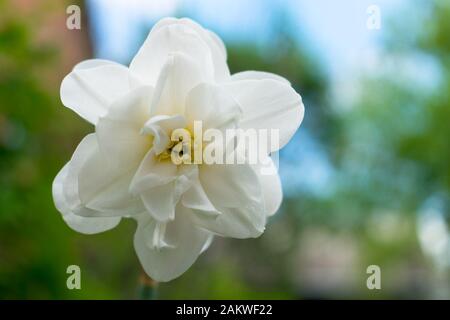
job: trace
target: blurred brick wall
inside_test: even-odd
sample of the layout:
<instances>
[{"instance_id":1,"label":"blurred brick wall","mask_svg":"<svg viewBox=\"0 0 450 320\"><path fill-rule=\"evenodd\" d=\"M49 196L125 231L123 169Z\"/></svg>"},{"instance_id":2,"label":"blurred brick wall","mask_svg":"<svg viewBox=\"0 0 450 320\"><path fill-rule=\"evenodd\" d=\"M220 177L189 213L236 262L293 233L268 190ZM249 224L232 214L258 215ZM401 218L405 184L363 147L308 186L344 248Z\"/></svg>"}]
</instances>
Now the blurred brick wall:
<instances>
[{"instance_id":1,"label":"blurred brick wall","mask_svg":"<svg viewBox=\"0 0 450 320\"><path fill-rule=\"evenodd\" d=\"M70 71L77 62L87 59L92 57L92 48L89 33L88 15L83 1L37 0L16 0L10 2L21 18L25 18L33 26L33 39L40 45L47 45L57 50L57 57L52 70L45 70L44 75L51 83L60 82L63 76ZM66 19L70 16L66 12L67 7L73 4L78 5L81 9L81 30L69 30L66 26Z\"/></svg>"}]
</instances>

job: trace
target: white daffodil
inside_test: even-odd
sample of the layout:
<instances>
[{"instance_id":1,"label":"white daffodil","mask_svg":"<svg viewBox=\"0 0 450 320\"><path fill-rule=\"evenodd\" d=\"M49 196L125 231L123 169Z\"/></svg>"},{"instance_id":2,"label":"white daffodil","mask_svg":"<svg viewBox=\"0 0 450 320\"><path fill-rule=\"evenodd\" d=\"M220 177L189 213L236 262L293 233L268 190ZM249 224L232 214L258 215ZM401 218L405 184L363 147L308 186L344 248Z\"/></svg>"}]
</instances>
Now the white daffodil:
<instances>
[{"instance_id":1,"label":"white daffodil","mask_svg":"<svg viewBox=\"0 0 450 320\"><path fill-rule=\"evenodd\" d=\"M293 135L302 121L304 109L301 98L283 77L264 72L249 71L230 75L226 60L225 46L218 36L189 19L165 18L155 25L128 68L114 62L102 60L89 60L79 63L63 80L60 91L62 103L95 126L95 132L86 136L76 149L71 159L56 176L53 185L53 195L56 206L65 221L73 229L87 235L112 229L124 218L134 218L137 222L134 245L141 264L150 277L159 281L168 281L179 276L191 266L202 251L208 247L214 235L237 238L258 237L264 230L267 217L276 212L282 200L281 184L277 173L262 174L257 164L244 163L236 164L175 163L171 157L177 144L173 141L174 132L181 128L192 134L194 122L200 121L204 129L224 130L228 128L276 129L279 133L278 148L283 147ZM269 147L267 154L278 150Z\"/></svg>"}]
</instances>

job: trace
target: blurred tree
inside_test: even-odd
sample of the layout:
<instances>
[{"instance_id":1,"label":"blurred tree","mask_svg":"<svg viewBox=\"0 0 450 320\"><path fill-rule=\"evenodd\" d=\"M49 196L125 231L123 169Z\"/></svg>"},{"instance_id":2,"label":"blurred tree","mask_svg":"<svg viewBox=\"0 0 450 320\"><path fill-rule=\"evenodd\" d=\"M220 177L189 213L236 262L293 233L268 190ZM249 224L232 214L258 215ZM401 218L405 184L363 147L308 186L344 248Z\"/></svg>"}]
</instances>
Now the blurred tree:
<instances>
[{"instance_id":1,"label":"blurred tree","mask_svg":"<svg viewBox=\"0 0 450 320\"><path fill-rule=\"evenodd\" d=\"M393 208L407 211L415 214L427 198L439 194L447 201L450 189L450 127L447 123L450 116L450 64L449 51L450 41L446 35L450 32L450 4L446 1L423 2L417 1L419 5L416 10L424 13L416 23L416 27L403 21L401 31L394 23L395 41L390 38L375 70L359 79L362 84L362 88L350 109L339 114L343 129L339 139L337 160L342 174L342 183L351 196L359 195L358 199L364 200L368 205L380 208ZM409 29L410 33L399 32Z\"/></svg>"},{"instance_id":2,"label":"blurred tree","mask_svg":"<svg viewBox=\"0 0 450 320\"><path fill-rule=\"evenodd\" d=\"M430 198L438 198L441 205L437 209L449 222L450 196L450 127L447 122L450 117L450 66L449 61L450 3L446 1L418 1L416 8L409 6L412 13L405 16L416 18L413 23L397 17L387 26L391 32L386 32L385 46L375 67L368 70L355 81L360 88L354 101L337 113L341 128L335 153L335 160L339 186L331 201L334 207L330 212L348 217L364 245L365 259L392 267L409 261L409 265L404 265L404 274L410 273L411 278L397 288L391 288L390 296L410 297L413 288L415 297L428 296L435 290L433 280L435 269L425 272L427 262L421 253L416 230L416 218ZM394 241L383 243L383 236L389 233L388 227L375 221L398 219L395 215L409 224L408 231L401 240L396 236ZM369 224L371 215L376 223L380 224L379 234L371 241ZM423 270L427 277L417 277L412 270ZM442 285L449 289L448 276ZM401 231L398 224L394 232L400 235Z\"/></svg>"},{"instance_id":3,"label":"blurred tree","mask_svg":"<svg viewBox=\"0 0 450 320\"><path fill-rule=\"evenodd\" d=\"M17 3L0 0L0 243L0 298L52 298L56 299L73 298L118 298L134 295L135 281L124 281L120 274L138 275L138 262L129 258L133 248L131 242L123 242L119 234L112 247L103 248L104 243L112 240L108 234L94 236L97 240L77 234L66 226L53 204L51 189L53 179L83 136L92 129L88 124L77 120L71 111L62 107L59 98L59 85L64 63L76 64L78 50L67 50L81 34L77 30L69 34L65 26L65 10L67 3L47 1ZM82 265L82 290L68 290L66 286L66 268L72 264ZM131 224L123 223L117 232L130 232ZM40 37L48 26L53 26L45 38ZM80 41L77 48L84 48ZM99 273L105 278L99 280ZM99 265L102 260L106 265Z\"/></svg>"}]
</instances>

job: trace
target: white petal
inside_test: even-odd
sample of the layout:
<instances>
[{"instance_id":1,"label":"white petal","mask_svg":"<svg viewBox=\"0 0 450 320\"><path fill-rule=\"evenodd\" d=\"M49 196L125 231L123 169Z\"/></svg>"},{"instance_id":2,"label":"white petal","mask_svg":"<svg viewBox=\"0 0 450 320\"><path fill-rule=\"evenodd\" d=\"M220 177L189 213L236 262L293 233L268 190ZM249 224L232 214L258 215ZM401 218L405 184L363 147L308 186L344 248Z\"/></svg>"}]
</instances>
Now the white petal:
<instances>
[{"instance_id":1,"label":"white petal","mask_svg":"<svg viewBox=\"0 0 450 320\"><path fill-rule=\"evenodd\" d=\"M199 214L195 214L196 224L216 234L227 237L242 238L257 237L264 231L266 220L264 205L261 188L258 177L250 165L204 165L200 166L200 180L205 191L212 204L222 213L216 217L209 215Z\"/></svg>"},{"instance_id":2,"label":"white petal","mask_svg":"<svg viewBox=\"0 0 450 320\"><path fill-rule=\"evenodd\" d=\"M243 110L243 114L240 126L244 129L250 128L257 129L268 129L269 135L271 129L279 130L279 144L277 148L270 144L268 152L273 152L284 146L291 138L299 127L304 115L304 109L301 97L297 94L293 88L279 81L271 79L265 79L263 80L243 80L235 81L224 84L224 86L239 104Z\"/></svg>"},{"instance_id":3,"label":"white petal","mask_svg":"<svg viewBox=\"0 0 450 320\"><path fill-rule=\"evenodd\" d=\"M152 218L144 216L138 220L138 227L135 235L134 242L135 249L139 259L144 269L149 276L156 281L165 282L176 278L186 271L195 261L210 240L210 233L194 226L191 220L192 214L190 210L181 206L177 206L175 220L166 224L163 239L159 233L157 238L162 239L167 246L163 246L159 248L155 246L155 237L154 232L156 224Z\"/></svg>"},{"instance_id":4,"label":"white petal","mask_svg":"<svg viewBox=\"0 0 450 320\"><path fill-rule=\"evenodd\" d=\"M123 96L113 103L105 116L100 118L96 126L96 134L100 149L104 153L107 160L112 165L123 168L137 167L140 162L151 147L152 143L151 137L141 134L141 129L145 121L149 117L152 88L148 87L142 87L133 90Z\"/></svg>"},{"instance_id":5,"label":"white petal","mask_svg":"<svg viewBox=\"0 0 450 320\"><path fill-rule=\"evenodd\" d=\"M206 82L211 81L210 75L204 72L200 67L192 58L182 53L173 53L168 56L157 82L153 102L151 108L151 115L172 115L183 114L185 106L185 102L188 92L198 84L202 82Z\"/></svg>"},{"instance_id":6,"label":"white petal","mask_svg":"<svg viewBox=\"0 0 450 320\"><path fill-rule=\"evenodd\" d=\"M201 183L209 198L213 203L223 207L238 207L250 201L253 202L259 202L261 199L261 190L258 181L258 177L250 165L246 164L219 164L215 165L201 165L199 168L199 176Z\"/></svg>"},{"instance_id":7,"label":"white petal","mask_svg":"<svg viewBox=\"0 0 450 320\"><path fill-rule=\"evenodd\" d=\"M159 116L155 116L153 117L145 123L143 130L144 132L148 132L147 128L148 129L149 129L153 126L157 126L159 127L166 132L170 133L171 131L176 129L179 128L184 128L186 124L185 119L180 115L169 116L165 115L161 115ZM150 132L153 130L149 130Z\"/></svg>"},{"instance_id":8,"label":"white petal","mask_svg":"<svg viewBox=\"0 0 450 320\"><path fill-rule=\"evenodd\" d=\"M210 48L208 46L198 33L191 28L185 25L176 23L154 28L149 35L130 64L130 70L144 82L151 85L155 85L160 74L162 68L170 54L177 52L189 57L198 67L202 69L212 77L214 76L214 67Z\"/></svg>"},{"instance_id":9,"label":"white petal","mask_svg":"<svg viewBox=\"0 0 450 320\"><path fill-rule=\"evenodd\" d=\"M195 30L201 38L205 41L212 51L212 55L219 54L226 59L227 55L226 49L224 44L218 35L211 31L202 27L196 22L191 19L187 18L183 18L179 19L170 17L162 19L152 28L151 32L158 30L163 27L174 24L181 24L191 28Z\"/></svg>"},{"instance_id":10,"label":"white petal","mask_svg":"<svg viewBox=\"0 0 450 320\"><path fill-rule=\"evenodd\" d=\"M133 88L124 95L112 103L105 117L114 120L131 122L141 127L143 125L150 115L151 102L153 101L154 91L153 87L145 85L141 85Z\"/></svg>"},{"instance_id":11,"label":"white petal","mask_svg":"<svg viewBox=\"0 0 450 320\"><path fill-rule=\"evenodd\" d=\"M197 166L190 166L183 170L184 167L177 167L168 161L157 161L152 164L153 168L149 168L149 174L141 179L135 184L132 184L131 189L139 194L147 210L154 219L161 222L166 222L175 218L175 208L182 195L193 185L192 177L196 174ZM161 177L161 173L167 170L168 165L174 166L176 171L172 171L167 175L163 173L165 176ZM161 184L159 183L167 178L168 182Z\"/></svg>"},{"instance_id":12,"label":"white petal","mask_svg":"<svg viewBox=\"0 0 450 320\"><path fill-rule=\"evenodd\" d=\"M99 59L89 59L82 61L75 66L73 69L74 70L89 69L96 67L107 65L117 65L117 63L109 60Z\"/></svg>"},{"instance_id":13,"label":"white petal","mask_svg":"<svg viewBox=\"0 0 450 320\"><path fill-rule=\"evenodd\" d=\"M111 167L99 149L97 140L94 134L90 134L82 141L75 151L70 163L63 188L64 195L67 202L72 213L80 216L91 217L99 217L124 216L131 215L142 212L144 208L140 199L129 192L129 188L135 169L120 169L116 167Z\"/></svg>"},{"instance_id":14,"label":"white petal","mask_svg":"<svg viewBox=\"0 0 450 320\"><path fill-rule=\"evenodd\" d=\"M91 155L85 157L84 162L79 168L73 168L73 174L78 176L78 194L82 204L91 209L103 209L105 215L127 215L142 211L142 207L138 198L132 195L129 191L129 186L132 180L136 168L132 168L111 166L104 154L100 150L97 145ZM76 152L73 157L79 156Z\"/></svg>"},{"instance_id":15,"label":"white petal","mask_svg":"<svg viewBox=\"0 0 450 320\"><path fill-rule=\"evenodd\" d=\"M162 222L166 222L175 218L175 207L178 200L175 193L175 182L171 182L165 185L153 187L144 191L140 193L141 198L146 208L152 217L156 220Z\"/></svg>"},{"instance_id":16,"label":"white petal","mask_svg":"<svg viewBox=\"0 0 450 320\"><path fill-rule=\"evenodd\" d=\"M220 208L221 214L217 216L209 215L204 215L202 211L193 210L195 214L195 224L219 236L241 239L254 238L259 237L264 232L266 221L266 217L264 213L264 207L257 205L253 207L237 208Z\"/></svg>"},{"instance_id":17,"label":"white petal","mask_svg":"<svg viewBox=\"0 0 450 320\"><path fill-rule=\"evenodd\" d=\"M153 150L157 155L164 151L167 147L170 142L170 135L173 130L180 128L185 128L186 124L184 118L180 115L171 116L163 115L158 115L150 118L144 125L141 131L146 134L153 136Z\"/></svg>"},{"instance_id":18,"label":"white petal","mask_svg":"<svg viewBox=\"0 0 450 320\"><path fill-rule=\"evenodd\" d=\"M266 213L267 216L271 216L276 213L279 208L281 204L283 195L282 192L282 188L280 178L276 167L273 161L269 156L265 160L264 164L262 164L255 166L255 172L257 173L262 189Z\"/></svg>"},{"instance_id":19,"label":"white petal","mask_svg":"<svg viewBox=\"0 0 450 320\"><path fill-rule=\"evenodd\" d=\"M230 74L227 63L226 64L227 55L225 46L222 40L213 32L204 28L194 21L188 18L183 18L179 19L175 18L164 18L159 21L152 29L148 39L156 34L160 30L172 26L179 25L200 37L208 47L210 51L212 63L214 67L214 77L217 82L225 81L229 78Z\"/></svg>"},{"instance_id":20,"label":"white petal","mask_svg":"<svg viewBox=\"0 0 450 320\"><path fill-rule=\"evenodd\" d=\"M224 43L220 37L215 33L213 31L207 30L207 32L212 41L213 41L219 50L219 51L224 58L227 59L227 54L226 47ZM229 69L228 71L228 76L229 74Z\"/></svg>"},{"instance_id":21,"label":"white petal","mask_svg":"<svg viewBox=\"0 0 450 320\"><path fill-rule=\"evenodd\" d=\"M183 194L182 198L182 202L183 206L191 209L195 209L197 211L202 211L203 213L215 216L219 215L221 213L214 206L211 202L201 184L198 171L192 177L192 186Z\"/></svg>"},{"instance_id":22,"label":"white petal","mask_svg":"<svg viewBox=\"0 0 450 320\"><path fill-rule=\"evenodd\" d=\"M77 65L62 81L60 90L61 100L64 105L74 111L86 120L95 125L99 117L105 114L109 106L113 101L127 92L136 84L137 80L132 76L127 68L121 65L114 63L109 63L104 61L90 60Z\"/></svg>"},{"instance_id":23,"label":"white petal","mask_svg":"<svg viewBox=\"0 0 450 320\"><path fill-rule=\"evenodd\" d=\"M64 187L66 183L68 170L70 162L63 167L54 180L52 188L53 197L56 207L61 213L64 220L70 228L80 233L91 234L99 233L114 228L120 221L121 217L82 217L74 214L70 208L70 204L65 196Z\"/></svg>"},{"instance_id":24,"label":"white petal","mask_svg":"<svg viewBox=\"0 0 450 320\"><path fill-rule=\"evenodd\" d=\"M219 129L229 127L231 123L237 123L242 113L241 109L237 103L226 90L216 85L202 83L191 90L187 98L186 104L185 117L192 131L194 121L202 121L202 126L203 130L211 128Z\"/></svg>"},{"instance_id":25,"label":"white petal","mask_svg":"<svg viewBox=\"0 0 450 320\"><path fill-rule=\"evenodd\" d=\"M291 85L289 81L285 78L273 73L260 71L242 71L244 72L239 72L232 75L229 80L231 81L246 80L257 80L270 79L274 80L279 81L287 85Z\"/></svg>"},{"instance_id":26,"label":"white petal","mask_svg":"<svg viewBox=\"0 0 450 320\"><path fill-rule=\"evenodd\" d=\"M134 196L129 193L129 186L133 177L133 171L131 171L121 176L120 176L114 181L111 184L107 185L90 200L86 205L86 207L99 213L94 213L94 216L130 216L144 211L144 206L138 197ZM74 211L80 215L86 215L85 210L79 213ZM92 214L88 212L87 216L92 216Z\"/></svg>"},{"instance_id":27,"label":"white petal","mask_svg":"<svg viewBox=\"0 0 450 320\"><path fill-rule=\"evenodd\" d=\"M214 239L214 235L212 234L210 234L201 251L201 253L203 253L207 250L208 250Z\"/></svg>"},{"instance_id":28,"label":"white petal","mask_svg":"<svg viewBox=\"0 0 450 320\"><path fill-rule=\"evenodd\" d=\"M159 222L155 220L150 218L145 212L143 215L138 216L136 220L137 220L142 229L142 233L145 239L145 245L151 250L156 250L158 251L162 249L175 248L173 244L167 242L168 240L166 234L167 226L168 224L164 222Z\"/></svg>"},{"instance_id":29,"label":"white petal","mask_svg":"<svg viewBox=\"0 0 450 320\"><path fill-rule=\"evenodd\" d=\"M204 28L196 22L188 18L183 18L178 20L178 23L183 24L190 27L197 32L209 47L211 51L212 59L214 66L215 79L219 82L227 80L229 78L230 74L226 60L227 56L226 49L224 44L220 38L213 32Z\"/></svg>"},{"instance_id":30,"label":"white petal","mask_svg":"<svg viewBox=\"0 0 450 320\"><path fill-rule=\"evenodd\" d=\"M136 172L132 182L130 186L130 191L136 194L138 194L150 188L165 185L175 180L177 176L178 172L177 166L168 159L165 161L160 161L158 160L154 150L152 149L145 156Z\"/></svg>"}]
</instances>

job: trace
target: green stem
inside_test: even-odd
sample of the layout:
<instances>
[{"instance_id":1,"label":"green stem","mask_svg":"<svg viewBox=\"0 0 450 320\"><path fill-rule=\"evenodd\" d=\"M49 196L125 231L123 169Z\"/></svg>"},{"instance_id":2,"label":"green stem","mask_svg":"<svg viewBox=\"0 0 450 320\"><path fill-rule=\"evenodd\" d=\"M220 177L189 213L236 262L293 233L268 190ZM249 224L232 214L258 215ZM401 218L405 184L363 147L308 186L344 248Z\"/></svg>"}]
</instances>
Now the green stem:
<instances>
[{"instance_id":1,"label":"green stem","mask_svg":"<svg viewBox=\"0 0 450 320\"><path fill-rule=\"evenodd\" d=\"M157 300L158 282L152 279L143 271L140 277L140 299L145 300Z\"/></svg>"}]
</instances>

